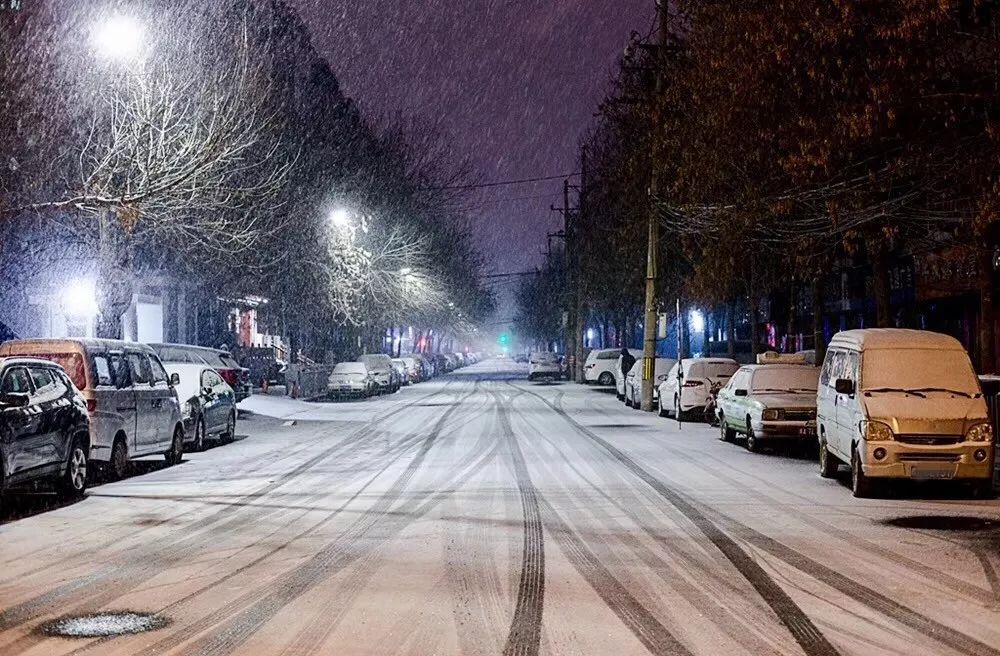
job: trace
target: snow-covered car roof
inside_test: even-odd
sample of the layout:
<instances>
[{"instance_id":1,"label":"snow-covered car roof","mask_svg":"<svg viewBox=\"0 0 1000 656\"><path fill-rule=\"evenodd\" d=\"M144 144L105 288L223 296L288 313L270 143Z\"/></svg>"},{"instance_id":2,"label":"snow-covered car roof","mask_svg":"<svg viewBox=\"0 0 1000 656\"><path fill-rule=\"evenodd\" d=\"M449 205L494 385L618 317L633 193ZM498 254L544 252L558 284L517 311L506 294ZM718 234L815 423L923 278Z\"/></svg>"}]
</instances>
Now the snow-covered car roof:
<instances>
[{"instance_id":1,"label":"snow-covered car roof","mask_svg":"<svg viewBox=\"0 0 1000 656\"><path fill-rule=\"evenodd\" d=\"M908 329L878 328L874 329L862 329L843 331L835 335L830 343L830 347L845 346L860 350L913 348L934 350L965 351L961 343L956 339L948 335L927 331Z\"/></svg>"}]
</instances>

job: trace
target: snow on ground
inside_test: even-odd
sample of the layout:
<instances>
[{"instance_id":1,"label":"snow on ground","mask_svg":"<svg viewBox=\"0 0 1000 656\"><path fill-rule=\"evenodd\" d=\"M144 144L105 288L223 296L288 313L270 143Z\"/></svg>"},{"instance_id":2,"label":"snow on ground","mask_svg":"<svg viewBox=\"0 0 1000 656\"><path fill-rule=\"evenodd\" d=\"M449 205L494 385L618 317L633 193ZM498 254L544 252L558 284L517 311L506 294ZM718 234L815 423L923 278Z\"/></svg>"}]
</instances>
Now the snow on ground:
<instances>
[{"instance_id":1,"label":"snow on ground","mask_svg":"<svg viewBox=\"0 0 1000 656\"><path fill-rule=\"evenodd\" d=\"M973 501L945 488L910 487L884 499L855 500L844 481L820 480L814 460L780 453L755 454L719 440L715 428L673 422L623 407L609 391L569 384L528 384L524 368L491 362L366 403L312 404L280 398L254 398L239 425L240 441L190 455L177 468L149 462L134 478L95 487L80 503L42 507L0 525L0 653L4 656L161 656L212 656L513 653L550 656L669 654L682 656L833 655L1000 656L1000 501ZM103 611L150 613L170 623L149 633L106 640L53 638L38 629L57 618Z\"/></svg>"}]
</instances>

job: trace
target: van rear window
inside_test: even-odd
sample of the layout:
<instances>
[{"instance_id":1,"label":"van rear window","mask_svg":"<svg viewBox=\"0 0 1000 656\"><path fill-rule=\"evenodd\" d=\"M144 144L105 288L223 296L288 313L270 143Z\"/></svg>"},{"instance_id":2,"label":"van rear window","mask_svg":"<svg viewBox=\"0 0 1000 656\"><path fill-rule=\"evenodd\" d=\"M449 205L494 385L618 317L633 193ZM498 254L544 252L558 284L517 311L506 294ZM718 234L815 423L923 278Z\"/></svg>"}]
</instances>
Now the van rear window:
<instances>
[{"instance_id":1,"label":"van rear window","mask_svg":"<svg viewBox=\"0 0 1000 656\"><path fill-rule=\"evenodd\" d=\"M81 390L87 387L86 371L82 355L78 353L32 353L31 357L47 360L55 363L61 366L66 372L76 387Z\"/></svg>"}]
</instances>

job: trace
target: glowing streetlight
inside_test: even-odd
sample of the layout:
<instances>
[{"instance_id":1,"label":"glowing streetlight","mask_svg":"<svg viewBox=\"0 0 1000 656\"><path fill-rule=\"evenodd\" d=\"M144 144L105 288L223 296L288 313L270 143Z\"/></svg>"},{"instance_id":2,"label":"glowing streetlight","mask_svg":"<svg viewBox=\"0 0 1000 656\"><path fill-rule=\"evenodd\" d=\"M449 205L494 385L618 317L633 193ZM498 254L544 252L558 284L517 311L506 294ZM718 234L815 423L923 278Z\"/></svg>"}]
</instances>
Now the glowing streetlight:
<instances>
[{"instance_id":1,"label":"glowing streetlight","mask_svg":"<svg viewBox=\"0 0 1000 656\"><path fill-rule=\"evenodd\" d=\"M690 326L692 333L700 333L704 331L706 326L705 323L705 318L701 311L697 310L692 310L690 313Z\"/></svg>"},{"instance_id":2,"label":"glowing streetlight","mask_svg":"<svg viewBox=\"0 0 1000 656\"><path fill-rule=\"evenodd\" d=\"M97 316L99 310L96 289L94 282L87 280L73 280L62 292L62 305L66 316L78 319L91 319Z\"/></svg>"},{"instance_id":3,"label":"glowing streetlight","mask_svg":"<svg viewBox=\"0 0 1000 656\"><path fill-rule=\"evenodd\" d=\"M102 58L114 61L129 61L137 59L141 55L144 34L144 30L141 24L135 20L125 16L115 16L98 26L93 32L93 44L98 53Z\"/></svg>"},{"instance_id":4,"label":"glowing streetlight","mask_svg":"<svg viewBox=\"0 0 1000 656\"><path fill-rule=\"evenodd\" d=\"M351 218L349 212L343 208L338 208L331 213L330 218L331 223L337 228L344 229L351 227Z\"/></svg>"}]
</instances>

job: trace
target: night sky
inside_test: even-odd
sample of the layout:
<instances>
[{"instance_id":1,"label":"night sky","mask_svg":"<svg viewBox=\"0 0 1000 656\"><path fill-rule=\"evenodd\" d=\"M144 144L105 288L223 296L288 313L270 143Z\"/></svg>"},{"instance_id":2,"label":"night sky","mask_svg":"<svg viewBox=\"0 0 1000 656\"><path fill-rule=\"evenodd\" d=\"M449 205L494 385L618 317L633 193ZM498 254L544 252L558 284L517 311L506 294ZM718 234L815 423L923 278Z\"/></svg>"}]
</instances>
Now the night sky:
<instances>
[{"instance_id":1,"label":"night sky","mask_svg":"<svg viewBox=\"0 0 1000 656\"><path fill-rule=\"evenodd\" d=\"M367 115L386 118L416 116L419 121L434 126L482 181L518 179L561 174L577 171L581 136L593 125L593 115L607 87L618 58L632 31L648 32L655 13L653 0L289 0L301 13L312 31L315 46L330 62L348 95L355 99ZM558 229L562 219L548 208L561 202L561 181L498 188L469 195L474 229L481 235L480 247L496 272L532 269L542 260L546 232ZM500 313L509 317L509 299Z\"/></svg>"}]
</instances>

